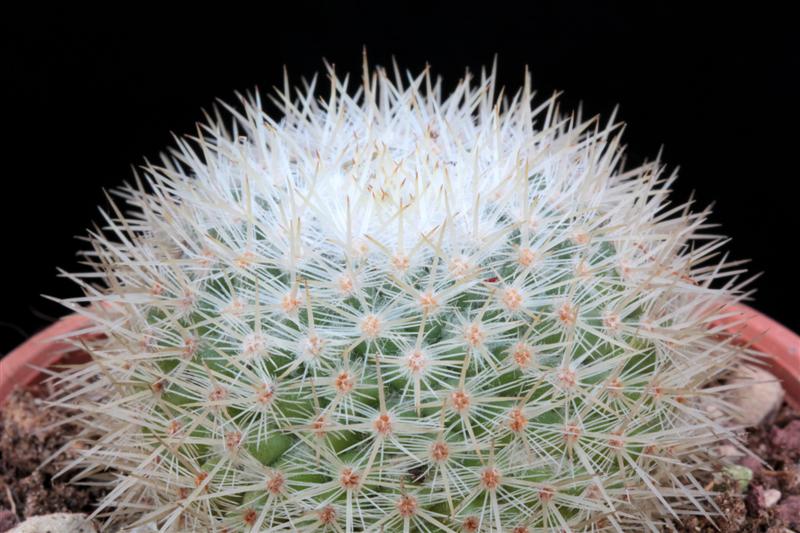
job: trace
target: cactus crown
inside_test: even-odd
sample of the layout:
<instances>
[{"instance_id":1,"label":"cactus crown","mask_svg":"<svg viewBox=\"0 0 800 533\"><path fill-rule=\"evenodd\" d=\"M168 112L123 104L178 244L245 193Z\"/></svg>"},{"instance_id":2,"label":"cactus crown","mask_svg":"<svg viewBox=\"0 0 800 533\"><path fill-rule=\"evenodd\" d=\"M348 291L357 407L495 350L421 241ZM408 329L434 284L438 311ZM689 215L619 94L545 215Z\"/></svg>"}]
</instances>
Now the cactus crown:
<instances>
[{"instance_id":1,"label":"cactus crown","mask_svg":"<svg viewBox=\"0 0 800 533\"><path fill-rule=\"evenodd\" d=\"M672 180L658 161L623 170L618 124L560 116L555 98L534 105L529 78L513 99L496 95L494 72L466 78L444 99L440 80L365 68L362 82L353 93L329 66L330 90L317 99L315 78L293 99L288 84L272 98L282 111L279 120L264 113L258 95L244 97L229 126L217 113L157 165L147 164L143 178L117 192L129 206L125 214L112 203L86 257L96 272L72 275L87 295L64 303L92 318L102 336L86 342L93 362L63 374L56 404L73 408L84 425L79 479L112 471L111 490L97 511L115 525L157 524L161 531L506 531L658 529L670 519L705 512L707 496L694 475L709 465L708 446L731 435L699 407L700 396L726 409L721 396L705 386L743 355L712 328L724 304L742 297L741 269L718 256L722 238L705 232L707 211L692 214L688 205L668 206L667 195Z\"/></svg>"}]
</instances>

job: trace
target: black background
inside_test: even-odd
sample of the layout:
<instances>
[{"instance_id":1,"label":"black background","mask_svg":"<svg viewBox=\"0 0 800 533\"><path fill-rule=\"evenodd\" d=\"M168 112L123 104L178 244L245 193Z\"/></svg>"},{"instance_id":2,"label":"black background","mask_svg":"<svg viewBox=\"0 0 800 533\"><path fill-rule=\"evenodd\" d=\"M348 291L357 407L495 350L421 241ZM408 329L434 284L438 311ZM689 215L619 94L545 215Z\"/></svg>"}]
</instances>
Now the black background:
<instances>
[{"instance_id":1,"label":"black background","mask_svg":"<svg viewBox=\"0 0 800 533\"><path fill-rule=\"evenodd\" d=\"M262 93L281 81L284 63L295 83L321 69L323 56L337 64L337 71L359 73L362 46L366 44L371 64L388 64L394 54L401 66L417 71L429 61L451 88L467 67L475 71L499 55L499 79L509 90L519 87L525 65L530 65L541 99L563 89L562 103L570 108L582 103L585 115L608 116L619 103L631 163L655 156L661 146L670 169L681 166L674 200L683 201L695 190L699 208L715 201L714 221L733 239L728 248L736 258L750 258L752 271L765 273L756 283L755 305L796 330L800 330L800 260L798 256L798 115L796 17L765 2L702 8L654 2L636 6L604 3L519 4L498 2L435 4L314 4L301 2L292 13L277 10L261 13L228 4L195 5L194 14L168 17L161 11L119 9L116 13L39 10L24 16L3 15L0 84L2 88L2 134L0 206L0 355L64 312L40 294L71 296L78 292L68 281L56 278L56 268L77 269L75 251L86 245L75 238L99 218L95 207L104 202L102 188L112 188L131 177L131 166L153 158L172 142L171 133L188 134L217 96L232 102L234 91L259 87Z\"/></svg>"}]
</instances>

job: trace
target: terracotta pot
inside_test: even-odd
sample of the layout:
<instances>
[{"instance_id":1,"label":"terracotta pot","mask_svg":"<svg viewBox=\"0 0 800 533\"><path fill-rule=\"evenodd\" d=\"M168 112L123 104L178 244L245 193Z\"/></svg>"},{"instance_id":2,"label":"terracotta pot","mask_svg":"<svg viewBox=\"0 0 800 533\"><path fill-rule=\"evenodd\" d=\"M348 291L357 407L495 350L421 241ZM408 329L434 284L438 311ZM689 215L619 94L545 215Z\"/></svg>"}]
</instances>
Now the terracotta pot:
<instances>
[{"instance_id":1,"label":"terracotta pot","mask_svg":"<svg viewBox=\"0 0 800 533\"><path fill-rule=\"evenodd\" d=\"M785 400L795 409L800 409L800 336L764 314L746 305L740 304L731 309L743 312L745 320L730 331L739 333L741 342L748 344L757 351L767 355L765 362L770 370L781 382L786 393Z\"/></svg>"},{"instance_id":2,"label":"terracotta pot","mask_svg":"<svg viewBox=\"0 0 800 533\"><path fill-rule=\"evenodd\" d=\"M0 360L0 405L14 388L29 385L44 377L39 368L45 368L70 358L81 357L80 352L76 353L72 346L60 340L64 334L90 326L89 318L77 315L69 315L40 332ZM796 409L800 409L800 336L763 314L745 305L738 305L734 309L743 312L746 320L730 329L739 333L741 342L748 343L757 350L770 356L766 361L771 371L782 383L786 392L786 399ZM87 354L82 354L85 360Z\"/></svg>"},{"instance_id":3,"label":"terracotta pot","mask_svg":"<svg viewBox=\"0 0 800 533\"><path fill-rule=\"evenodd\" d=\"M46 376L39 369L47 368L60 362L74 362L87 357L85 353L75 350L73 346L63 341L63 336L68 333L74 332L91 325L90 320L86 317L74 314L62 318L29 339L14 350L0 359L0 404L4 403L9 394L17 387L24 387L40 381Z\"/></svg>"}]
</instances>

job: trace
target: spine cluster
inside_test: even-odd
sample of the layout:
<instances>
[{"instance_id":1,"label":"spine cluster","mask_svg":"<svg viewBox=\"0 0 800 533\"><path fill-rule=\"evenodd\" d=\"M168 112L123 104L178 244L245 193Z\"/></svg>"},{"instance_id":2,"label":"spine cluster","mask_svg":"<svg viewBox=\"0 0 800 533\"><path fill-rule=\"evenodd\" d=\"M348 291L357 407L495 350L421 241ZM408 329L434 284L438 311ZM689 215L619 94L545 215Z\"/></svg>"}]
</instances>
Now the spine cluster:
<instances>
[{"instance_id":1,"label":"spine cluster","mask_svg":"<svg viewBox=\"0 0 800 533\"><path fill-rule=\"evenodd\" d=\"M288 84L272 98L280 109L279 119L265 114L258 96L243 98L241 108L228 107L231 125L217 114L159 164L149 164L135 183L118 191L127 208L111 204L86 256L95 272L71 275L87 295L64 303L92 318L101 337L87 343L93 362L64 374L56 404L75 409L84 426L78 478L103 477L112 488L97 510L112 525L156 524L160 531L351 531L492 532L657 530L688 515L714 512L697 475L710 466L709 447L731 435L706 407L727 411L723 388L709 385L744 355L713 327L727 304L743 296L742 268L720 256L723 239L708 231L707 214L666 201L672 180L658 161L624 170L617 124L560 115L554 98L535 105L529 79L513 98L497 94L494 73L462 80L447 98L427 70L417 77L365 68L362 83L353 90L329 68L330 90L317 92L315 78L294 98Z\"/></svg>"}]
</instances>

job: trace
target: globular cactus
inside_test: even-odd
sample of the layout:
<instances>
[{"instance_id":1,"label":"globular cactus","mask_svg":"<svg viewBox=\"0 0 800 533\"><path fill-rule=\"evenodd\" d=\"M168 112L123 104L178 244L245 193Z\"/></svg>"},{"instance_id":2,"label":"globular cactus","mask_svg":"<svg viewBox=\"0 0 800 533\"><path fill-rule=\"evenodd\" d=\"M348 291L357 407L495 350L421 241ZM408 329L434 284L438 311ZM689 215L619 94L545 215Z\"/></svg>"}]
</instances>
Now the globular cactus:
<instances>
[{"instance_id":1,"label":"globular cactus","mask_svg":"<svg viewBox=\"0 0 800 533\"><path fill-rule=\"evenodd\" d=\"M241 107L225 107L231 122L217 113L158 164L118 192L128 207L107 210L85 257L94 272L72 275L87 295L64 303L93 319L95 337L82 341L93 361L62 374L55 404L72 408L83 427L76 480L101 478L111 489L97 509L109 528L154 524L162 531L545 531L657 530L692 514L713 513L713 503L697 476L712 466L711 446L735 436L707 408L727 412L724 387L713 383L747 353L719 333L726 305L744 297L741 267L719 255L724 239L708 231L707 213L667 203L672 176L658 160L625 170L618 123L560 114L554 97L535 104L529 77L513 99L497 93L494 73L465 77L448 97L427 69L417 77L367 68L355 91L329 67L330 90L316 92L316 78L294 97L288 84L272 98L281 111L276 119L263 111L258 94L241 98Z\"/></svg>"}]
</instances>

